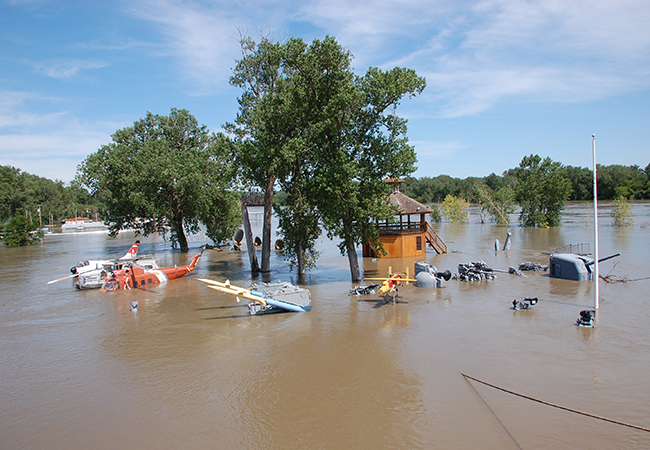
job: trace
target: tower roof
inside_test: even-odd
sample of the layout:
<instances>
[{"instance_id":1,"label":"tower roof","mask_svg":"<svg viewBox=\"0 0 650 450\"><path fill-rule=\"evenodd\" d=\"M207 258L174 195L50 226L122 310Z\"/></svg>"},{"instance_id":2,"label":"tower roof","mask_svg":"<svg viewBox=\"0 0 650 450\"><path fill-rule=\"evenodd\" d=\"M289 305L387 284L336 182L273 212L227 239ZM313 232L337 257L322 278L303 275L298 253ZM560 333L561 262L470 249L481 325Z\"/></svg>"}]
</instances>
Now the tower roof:
<instances>
[{"instance_id":1,"label":"tower roof","mask_svg":"<svg viewBox=\"0 0 650 450\"><path fill-rule=\"evenodd\" d=\"M399 191L394 191L390 196L390 203L396 206L400 209L400 215L423 214L427 213L431 213L433 210L427 206L411 198Z\"/></svg>"}]
</instances>

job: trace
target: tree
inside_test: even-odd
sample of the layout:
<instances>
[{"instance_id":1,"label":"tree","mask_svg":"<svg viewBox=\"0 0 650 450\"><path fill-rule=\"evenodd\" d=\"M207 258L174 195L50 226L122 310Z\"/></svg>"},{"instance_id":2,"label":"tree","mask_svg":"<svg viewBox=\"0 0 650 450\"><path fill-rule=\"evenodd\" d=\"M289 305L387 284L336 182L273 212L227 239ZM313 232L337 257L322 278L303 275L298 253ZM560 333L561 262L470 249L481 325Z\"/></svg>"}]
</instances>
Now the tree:
<instances>
[{"instance_id":1,"label":"tree","mask_svg":"<svg viewBox=\"0 0 650 450\"><path fill-rule=\"evenodd\" d=\"M620 196L613 201L613 206L612 210L610 214L613 219L613 225L618 227L629 226L633 225L633 218L631 206L626 198L622 196Z\"/></svg>"},{"instance_id":2,"label":"tree","mask_svg":"<svg viewBox=\"0 0 650 450\"><path fill-rule=\"evenodd\" d=\"M418 94L424 87L424 81L411 70L397 68L387 72L371 68L364 77L355 76L350 66L352 55L330 36L321 41L315 39L308 47L301 39L292 39L282 44L275 44L264 38L258 45L248 38L241 39L243 58L238 62L231 83L244 89L240 102L240 110L235 123L226 125L235 137L235 151L245 177L265 191L264 240L270 244L270 224L273 187L278 183L286 194L287 210L278 211L285 244L285 256L295 261L301 275L307 261L314 257L313 246L320 232L318 217L322 219L329 235L342 237L341 251L348 254L354 281L360 278L355 245L371 239L376 233L372 218L386 217L393 212L386 201L390 190L382 178L389 176L402 176L414 171L415 152L405 139L406 121L394 115L394 110L402 96ZM263 246L262 263L264 272L265 255Z\"/></svg>"},{"instance_id":3,"label":"tree","mask_svg":"<svg viewBox=\"0 0 650 450\"><path fill-rule=\"evenodd\" d=\"M6 233L2 239L5 245L9 247L14 247L38 244L43 236L43 232L39 230L37 225L23 215L16 215L8 223L5 228Z\"/></svg>"},{"instance_id":4,"label":"tree","mask_svg":"<svg viewBox=\"0 0 650 450\"><path fill-rule=\"evenodd\" d=\"M441 208L444 216L453 223L462 223L467 222L467 208L469 207L469 203L464 199L456 197L451 195L447 195L444 200Z\"/></svg>"},{"instance_id":5,"label":"tree","mask_svg":"<svg viewBox=\"0 0 650 450\"><path fill-rule=\"evenodd\" d=\"M495 192L486 185L479 183L474 186L474 195L480 205L481 209L489 214L492 221L498 224L505 225L509 224L509 215L515 211L515 192L508 186L504 185Z\"/></svg>"},{"instance_id":6,"label":"tree","mask_svg":"<svg viewBox=\"0 0 650 450\"><path fill-rule=\"evenodd\" d=\"M24 172L12 166L0 166L0 220L4 222L9 220L16 215L22 215L27 211L33 218L37 217L39 208L42 212L42 225L52 225L50 218L55 221L75 216L75 210L80 214L101 209L101 205L91 199L87 191L79 188L73 183L66 187L62 181L54 181Z\"/></svg>"},{"instance_id":7,"label":"tree","mask_svg":"<svg viewBox=\"0 0 650 450\"><path fill-rule=\"evenodd\" d=\"M209 238L218 244L232 235L240 223L240 214L237 196L230 189L234 169L228 158L227 140L222 136L210 135L205 126L199 126L197 121L188 111L172 108L169 117L150 113L130 127L119 130L112 135L113 141L87 157L78 168L77 180L89 189L93 196L102 198L106 203L106 219L112 236L121 230L131 228L145 235L157 232L166 238L168 230L173 244L178 243L182 251L188 250L186 233L196 234L203 222Z\"/></svg>"},{"instance_id":8,"label":"tree","mask_svg":"<svg viewBox=\"0 0 650 450\"><path fill-rule=\"evenodd\" d=\"M593 171L588 168L566 166L567 176L570 180L572 184L572 191L569 200L593 200Z\"/></svg>"},{"instance_id":9,"label":"tree","mask_svg":"<svg viewBox=\"0 0 650 450\"><path fill-rule=\"evenodd\" d=\"M408 144L406 120L397 116L394 111L404 96L412 97L421 93L426 85L424 78L418 77L413 70L397 67L387 72L371 67L362 78L352 74L348 68L336 78L347 80L340 88L330 105L328 116L321 122L321 129L314 147L318 153L314 174L317 193L316 202L329 236L338 236L342 239L339 247L342 253L348 255L352 281L359 281L360 275L356 245L378 241L378 231L374 224L374 220L385 220L396 214L389 202L390 186L385 182L385 178L400 178L414 171L416 158L414 148Z\"/></svg>"},{"instance_id":10,"label":"tree","mask_svg":"<svg viewBox=\"0 0 650 450\"><path fill-rule=\"evenodd\" d=\"M557 226L561 224L561 217L564 206L571 193L571 181L567 178L565 168L561 163L552 161L549 157L543 159L537 155L531 155L523 158L516 173L517 177L516 199L522 208L519 220L522 226L535 227L546 227Z\"/></svg>"},{"instance_id":11,"label":"tree","mask_svg":"<svg viewBox=\"0 0 650 450\"><path fill-rule=\"evenodd\" d=\"M286 48L282 43L274 43L266 37L258 44L249 36L242 36L239 41L243 58L238 60L230 80L231 85L242 88L243 92L239 99L239 112L234 122L225 124L225 129L234 136L234 154L244 180L261 188L264 194L261 272L270 272L271 227L273 208L273 198L275 185L286 162L284 153L285 145L290 133L283 125L283 112L287 112L280 90L279 81L287 77L283 72L283 64Z\"/></svg>"}]
</instances>

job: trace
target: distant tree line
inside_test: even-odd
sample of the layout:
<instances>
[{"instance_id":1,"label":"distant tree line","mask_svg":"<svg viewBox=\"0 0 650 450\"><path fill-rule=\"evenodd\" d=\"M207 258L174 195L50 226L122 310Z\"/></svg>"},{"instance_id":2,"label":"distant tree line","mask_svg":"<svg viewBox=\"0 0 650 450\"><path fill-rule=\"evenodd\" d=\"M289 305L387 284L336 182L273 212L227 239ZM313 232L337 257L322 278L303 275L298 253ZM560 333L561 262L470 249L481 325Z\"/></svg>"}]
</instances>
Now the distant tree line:
<instances>
[{"instance_id":1,"label":"distant tree line","mask_svg":"<svg viewBox=\"0 0 650 450\"><path fill-rule=\"evenodd\" d=\"M463 221L463 202L470 202L481 205L481 221L489 217L494 223L507 223L507 216L513 212L516 203L523 207L524 213L519 222L525 226L550 226L559 225L564 201L548 201L554 195L574 201L593 199L593 171L588 168L564 166L547 158L543 160L535 155L523 158L521 167L509 169L499 176L493 173L483 178L473 177L461 179L443 175L435 177L406 177L403 189L406 194L423 203L440 204L444 213L455 221ZM77 216L106 220L116 218L105 212L107 208L105 198L96 192L94 196L76 180L67 186L60 180L55 181L27 173L11 166L0 166L0 218L4 229L12 228L21 229L21 243L27 242L25 236L39 227L58 225L65 219ZM604 200L650 199L650 163L643 169L636 165L626 166L618 165L598 166L598 198ZM524 177L531 162L538 165L554 165L556 178L547 179L547 191L540 191L541 199L534 205L530 189ZM230 186L231 195L227 203L226 215L232 219L234 198L239 198L242 203L251 206L264 206L264 192L245 192L239 183ZM288 206L289 194L283 191L275 191L274 206ZM220 232L213 234L217 241L226 238L238 221L230 220L230 225ZM130 189L142 192L138 186L143 180L132 179ZM432 221L440 221L440 209L435 207ZM620 223L628 223L631 219L626 216ZM554 205L558 210L546 211ZM126 211L134 208L132 204L127 206ZM220 189L227 189L222 183ZM161 230L166 225L161 222ZM125 205L123 197L120 204Z\"/></svg>"},{"instance_id":2,"label":"distant tree line","mask_svg":"<svg viewBox=\"0 0 650 450\"><path fill-rule=\"evenodd\" d=\"M94 217L96 212L101 219L103 215L100 203L91 197L88 191L73 183L66 187L62 181L55 181L24 172L12 166L0 166L0 223L5 224L15 216L25 216L27 220L43 226L50 226L61 223L65 218L88 216ZM39 209L41 218L39 222Z\"/></svg>"},{"instance_id":3,"label":"distant tree line","mask_svg":"<svg viewBox=\"0 0 650 450\"><path fill-rule=\"evenodd\" d=\"M484 177L453 178L447 175L441 175L434 177L406 177L404 185L404 192L411 197L423 203L442 203L448 195L465 199L471 202L477 202L476 186L484 186L496 192L507 186L516 192L518 181L518 173L522 170L518 167L504 171L501 175L491 174ZM619 165L597 166L598 200L613 200L620 197L630 200L635 199L650 199L650 163L643 170L637 165L625 166ZM593 200L593 171L588 168L568 166L563 166L564 177L571 183L568 201Z\"/></svg>"}]
</instances>

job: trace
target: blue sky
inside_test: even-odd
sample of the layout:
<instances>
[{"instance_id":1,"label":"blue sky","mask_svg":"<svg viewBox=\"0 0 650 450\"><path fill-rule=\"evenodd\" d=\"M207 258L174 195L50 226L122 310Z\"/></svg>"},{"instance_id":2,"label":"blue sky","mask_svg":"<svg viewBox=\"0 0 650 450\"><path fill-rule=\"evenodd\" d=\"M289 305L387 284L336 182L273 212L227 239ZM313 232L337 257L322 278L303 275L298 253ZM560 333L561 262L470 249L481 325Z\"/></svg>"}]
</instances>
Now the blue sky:
<instances>
[{"instance_id":1,"label":"blue sky","mask_svg":"<svg viewBox=\"0 0 650 450\"><path fill-rule=\"evenodd\" d=\"M362 0L354 2L339 0L284 1L132 0L124 1L0 0L0 165L11 165L33 174L69 183L83 159L111 140L110 134L143 117L148 112L167 115L172 107L187 109L213 132L236 117L239 91L227 82L239 53L236 38L243 31L255 38L269 33L278 39L297 36L308 42L331 35L352 52L354 70L361 75L372 65L387 69L397 66L412 68L428 82L423 95L402 102L397 113L409 119L408 137L418 153L417 177L445 174L455 177L484 176L516 167L524 155L537 154L573 166L592 167L591 134L596 133L598 164L648 165L650 158L650 5L647 0Z\"/></svg>"}]
</instances>

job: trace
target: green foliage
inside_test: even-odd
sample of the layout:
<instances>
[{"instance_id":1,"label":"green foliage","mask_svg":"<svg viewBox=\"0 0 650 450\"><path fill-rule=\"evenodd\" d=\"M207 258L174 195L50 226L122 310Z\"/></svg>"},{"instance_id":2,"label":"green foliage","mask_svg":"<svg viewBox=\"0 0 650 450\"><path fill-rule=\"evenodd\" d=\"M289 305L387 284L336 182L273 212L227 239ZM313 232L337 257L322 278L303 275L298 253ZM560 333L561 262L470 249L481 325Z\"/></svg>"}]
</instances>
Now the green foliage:
<instances>
[{"instance_id":1,"label":"green foliage","mask_svg":"<svg viewBox=\"0 0 650 450\"><path fill-rule=\"evenodd\" d=\"M506 185L502 185L496 192L486 185L480 184L474 185L474 195L478 202L481 208L481 212L487 212L494 223L505 225L509 224L509 215L514 213L516 207L515 198L515 191Z\"/></svg>"},{"instance_id":2,"label":"green foliage","mask_svg":"<svg viewBox=\"0 0 650 450\"><path fill-rule=\"evenodd\" d=\"M423 203L429 203L433 202L440 203L448 195L459 197L467 197L470 192L467 188L470 185L468 179L463 180L445 175L440 175L436 177L423 177L419 179L412 177L406 177L403 190L405 194Z\"/></svg>"},{"instance_id":3,"label":"green foliage","mask_svg":"<svg viewBox=\"0 0 650 450\"><path fill-rule=\"evenodd\" d=\"M430 214L430 222L433 223L440 223L442 220L442 216L440 208L438 204L431 204L433 205L429 205L432 210Z\"/></svg>"},{"instance_id":4,"label":"green foliage","mask_svg":"<svg viewBox=\"0 0 650 450\"><path fill-rule=\"evenodd\" d=\"M315 248L315 243L320 234L320 228L318 222L318 215L316 211L304 202L304 199L296 199L289 197L290 207L277 208L275 211L278 218L279 226L283 233L283 240L284 246L283 253L283 257L290 262L290 268L297 266L301 276L305 269L316 267L316 261L319 255Z\"/></svg>"},{"instance_id":5,"label":"green foliage","mask_svg":"<svg viewBox=\"0 0 650 450\"><path fill-rule=\"evenodd\" d=\"M443 214L450 222L455 223L464 223L468 221L467 208L469 207L469 203L465 199L456 197L451 195L447 195L444 200L442 204L442 210Z\"/></svg>"},{"instance_id":6,"label":"green foliage","mask_svg":"<svg viewBox=\"0 0 650 450\"><path fill-rule=\"evenodd\" d=\"M316 137L317 162L315 166L314 175L317 191L316 202L329 235L341 237L340 250L349 256L353 281L357 278L355 245L377 241L378 233L372 219L384 220L393 216L395 212L387 200L391 190L384 178L398 178L413 172L416 159L414 148L408 144L406 120L395 115L395 109L403 97L419 95L425 87L425 80L409 69L395 68L389 71L370 68L363 77L350 76L333 101L331 117Z\"/></svg>"},{"instance_id":7,"label":"green foliage","mask_svg":"<svg viewBox=\"0 0 650 450\"><path fill-rule=\"evenodd\" d=\"M0 221L6 222L13 217L28 211L35 220L38 216L39 207L42 215L41 224L50 226L68 217L75 217L75 211L82 215L88 215L102 209L100 204L90 198L89 193L73 183L69 186L64 186L62 181L55 181L29 174L11 166L0 166Z\"/></svg>"},{"instance_id":8,"label":"green foliage","mask_svg":"<svg viewBox=\"0 0 650 450\"><path fill-rule=\"evenodd\" d=\"M278 211L285 244L285 256L298 264L300 274L304 263L314 256L313 246L320 233L320 222L324 225L329 235L342 237L341 251L356 259L355 245L372 239L378 233L371 219L389 217L394 213L386 200L390 191L383 179L388 176L404 176L414 170L415 152L406 140L406 121L393 113L401 98L419 94L426 83L411 70L399 68L386 71L371 67L364 76L356 76L351 67L352 55L330 36L307 45L300 39L291 39L284 43L274 43L265 38L258 44L246 37L240 41L244 57L237 64L230 83L245 90L240 99L240 110L236 121L226 127L234 136L236 161L241 165L243 175L271 196L276 182L286 195L286 210Z\"/></svg>"},{"instance_id":9,"label":"green foliage","mask_svg":"<svg viewBox=\"0 0 650 450\"><path fill-rule=\"evenodd\" d=\"M555 162L547 157L543 159L537 155L530 155L522 159L517 174L517 180L516 199L522 208L519 220L522 226L539 227L546 227L557 226L561 224L561 217L564 206L571 193L571 182L567 177L565 169L560 162Z\"/></svg>"},{"instance_id":10,"label":"green foliage","mask_svg":"<svg viewBox=\"0 0 650 450\"><path fill-rule=\"evenodd\" d=\"M633 225L633 219L632 210L627 198L620 196L613 201L613 206L612 210L610 214L613 219L612 225L619 227L628 226Z\"/></svg>"},{"instance_id":11,"label":"green foliage","mask_svg":"<svg viewBox=\"0 0 650 450\"><path fill-rule=\"evenodd\" d=\"M604 166L597 166L598 190L598 199L615 199L620 196L630 199L637 199L650 198L650 180L647 173L637 165L629 166L614 165Z\"/></svg>"},{"instance_id":12,"label":"green foliage","mask_svg":"<svg viewBox=\"0 0 650 450\"><path fill-rule=\"evenodd\" d=\"M566 166L566 174L572 184L572 188L569 200L577 201L578 200L593 200L593 171L589 168Z\"/></svg>"},{"instance_id":13,"label":"green foliage","mask_svg":"<svg viewBox=\"0 0 650 450\"><path fill-rule=\"evenodd\" d=\"M115 234L122 229L131 228L145 235L156 232L164 236L169 232L172 243L178 243L183 251L188 249L186 233L198 233L201 222L205 225L207 236L217 244L230 237L239 225L241 216L237 196L231 189L233 168L228 157L229 147L226 137L210 135L205 126L199 126L195 118L186 110L172 109L169 116L154 115L150 113L130 127L116 131L110 144L102 146L97 152L88 156L78 169L77 181L87 187L93 195L106 203L106 219L110 224L111 233Z\"/></svg>"},{"instance_id":14,"label":"green foliage","mask_svg":"<svg viewBox=\"0 0 650 450\"><path fill-rule=\"evenodd\" d=\"M42 231L38 231L38 226L23 215L15 215L4 228L6 233L2 239L5 245L9 247L14 247L38 244L43 236Z\"/></svg>"},{"instance_id":15,"label":"green foliage","mask_svg":"<svg viewBox=\"0 0 650 450\"><path fill-rule=\"evenodd\" d=\"M406 194L423 203L440 202L448 194L460 197L471 197L477 195L471 190L476 182L484 184L495 192L505 186L516 189L517 174L522 170L518 167L507 170L500 176L493 173L480 179L470 178L460 179L442 175L435 177L423 177L418 179L411 177L406 178L404 188ZM650 199L650 163L645 169L641 169L637 166L598 166L598 198L602 200L612 200L621 195L630 199ZM571 191L568 200L593 200L593 171L589 168L565 166L566 176L571 182Z\"/></svg>"}]
</instances>

